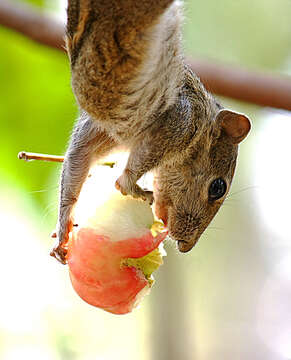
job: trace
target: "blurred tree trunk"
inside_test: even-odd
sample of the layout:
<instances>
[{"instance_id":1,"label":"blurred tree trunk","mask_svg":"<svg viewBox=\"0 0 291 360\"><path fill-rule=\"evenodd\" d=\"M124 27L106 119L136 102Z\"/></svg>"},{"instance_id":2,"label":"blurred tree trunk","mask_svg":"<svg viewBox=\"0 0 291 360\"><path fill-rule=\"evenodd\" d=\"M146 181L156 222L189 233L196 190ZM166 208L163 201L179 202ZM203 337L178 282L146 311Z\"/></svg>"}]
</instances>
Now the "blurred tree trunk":
<instances>
[{"instance_id":1,"label":"blurred tree trunk","mask_svg":"<svg viewBox=\"0 0 291 360\"><path fill-rule=\"evenodd\" d=\"M186 288L186 282L184 278L186 273L185 263L182 257L178 254L173 244L166 249L168 254L164 259L165 264L155 276L157 283L151 294L151 326L152 360L194 360L193 346L189 346L192 338L194 342L193 325L190 324L187 308L189 292ZM191 294L191 300L194 298Z\"/></svg>"}]
</instances>

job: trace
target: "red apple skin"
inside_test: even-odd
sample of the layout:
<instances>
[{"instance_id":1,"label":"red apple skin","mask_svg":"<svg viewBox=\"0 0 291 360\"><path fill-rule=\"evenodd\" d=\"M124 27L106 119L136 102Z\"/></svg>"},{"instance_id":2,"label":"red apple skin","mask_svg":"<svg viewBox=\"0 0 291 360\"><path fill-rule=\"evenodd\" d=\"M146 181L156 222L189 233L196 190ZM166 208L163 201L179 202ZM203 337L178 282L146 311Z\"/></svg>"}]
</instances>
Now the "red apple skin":
<instances>
[{"instance_id":1,"label":"red apple skin","mask_svg":"<svg viewBox=\"0 0 291 360\"><path fill-rule=\"evenodd\" d=\"M83 300L92 305L98 307L115 314L125 314L131 312L138 294L148 283L142 272L134 267L121 266L122 260L126 258L138 258L146 255L158 247L161 242L165 239L167 233L161 233L154 238L149 229L145 235L140 238L132 238L115 242L111 241L108 237L99 235L95 229L91 228L83 228L73 234L68 246L68 253L67 257L70 277L73 287L77 293Z\"/></svg>"}]
</instances>

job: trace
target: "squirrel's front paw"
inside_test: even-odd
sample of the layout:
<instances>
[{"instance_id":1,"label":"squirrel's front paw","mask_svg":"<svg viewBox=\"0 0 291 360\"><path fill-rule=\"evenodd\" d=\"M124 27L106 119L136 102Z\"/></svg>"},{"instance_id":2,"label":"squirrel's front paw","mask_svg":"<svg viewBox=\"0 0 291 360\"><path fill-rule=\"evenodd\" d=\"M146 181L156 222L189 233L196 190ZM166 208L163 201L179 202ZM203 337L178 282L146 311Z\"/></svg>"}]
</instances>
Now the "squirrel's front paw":
<instances>
[{"instance_id":1,"label":"squirrel's front paw","mask_svg":"<svg viewBox=\"0 0 291 360\"><path fill-rule=\"evenodd\" d=\"M67 249L62 245L61 245L58 243L53 249L50 253L51 256L56 258L59 262L65 265L67 263L66 259L67 253Z\"/></svg>"},{"instance_id":2,"label":"squirrel's front paw","mask_svg":"<svg viewBox=\"0 0 291 360\"><path fill-rule=\"evenodd\" d=\"M56 258L60 263L65 264L67 263L66 257L67 255L67 244L69 240L69 234L71 231L73 227L73 222L70 220L65 228L65 231L60 230L57 232L53 232L51 235L52 238L56 238L57 239L56 244L50 253L51 256Z\"/></svg>"},{"instance_id":3,"label":"squirrel's front paw","mask_svg":"<svg viewBox=\"0 0 291 360\"><path fill-rule=\"evenodd\" d=\"M140 198L150 203L150 205L152 204L154 199L152 190L151 192L138 186L135 182L131 181L130 177L129 175L128 177L126 173L124 173L116 180L115 185L116 189L120 191L123 195L130 195L135 198Z\"/></svg>"}]
</instances>

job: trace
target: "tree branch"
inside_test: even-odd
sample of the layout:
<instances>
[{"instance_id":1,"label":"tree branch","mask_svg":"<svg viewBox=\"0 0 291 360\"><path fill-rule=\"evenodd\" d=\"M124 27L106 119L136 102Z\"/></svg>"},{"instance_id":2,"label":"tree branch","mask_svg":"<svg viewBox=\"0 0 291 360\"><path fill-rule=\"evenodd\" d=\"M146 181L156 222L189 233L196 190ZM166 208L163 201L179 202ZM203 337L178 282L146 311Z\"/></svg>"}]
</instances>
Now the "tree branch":
<instances>
[{"instance_id":1,"label":"tree branch","mask_svg":"<svg viewBox=\"0 0 291 360\"><path fill-rule=\"evenodd\" d=\"M241 68L207 62L203 60L198 60L186 59L193 70L201 79L208 90L216 94L259 105L283 109L291 111L291 78L246 70ZM1 0L0 5L0 24L16 31L41 44L46 45L59 50L65 51L64 40L64 30L63 25L29 5L9 0Z\"/></svg>"},{"instance_id":2,"label":"tree branch","mask_svg":"<svg viewBox=\"0 0 291 360\"><path fill-rule=\"evenodd\" d=\"M23 34L36 42L64 51L64 32L63 25L51 17L44 14L31 5L10 0L0 0L0 24Z\"/></svg>"},{"instance_id":3,"label":"tree branch","mask_svg":"<svg viewBox=\"0 0 291 360\"><path fill-rule=\"evenodd\" d=\"M218 95L224 96L258 105L288 110L291 111L291 77L287 76L277 76L264 72L252 71L237 67L211 63L204 60L196 60L188 59L188 63L195 73L196 72L207 89L212 92Z\"/></svg>"}]
</instances>

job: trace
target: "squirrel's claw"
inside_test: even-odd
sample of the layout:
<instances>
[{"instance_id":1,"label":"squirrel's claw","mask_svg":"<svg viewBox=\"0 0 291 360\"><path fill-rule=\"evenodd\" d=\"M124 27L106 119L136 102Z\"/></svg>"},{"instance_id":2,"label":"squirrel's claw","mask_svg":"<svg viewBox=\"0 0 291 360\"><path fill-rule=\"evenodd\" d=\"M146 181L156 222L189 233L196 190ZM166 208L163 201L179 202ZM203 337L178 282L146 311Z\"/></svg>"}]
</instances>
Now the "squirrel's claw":
<instances>
[{"instance_id":1,"label":"squirrel's claw","mask_svg":"<svg viewBox=\"0 0 291 360\"><path fill-rule=\"evenodd\" d=\"M143 197L142 197L144 201L148 201L150 205L152 205L154 201L154 197L153 192L145 189L143 191L144 193Z\"/></svg>"},{"instance_id":2,"label":"squirrel's claw","mask_svg":"<svg viewBox=\"0 0 291 360\"><path fill-rule=\"evenodd\" d=\"M52 251L50 252L50 256L54 257L61 263L65 265L67 262L66 257L67 253L67 249L63 248L61 245L57 245L59 246L54 247Z\"/></svg>"},{"instance_id":3,"label":"squirrel's claw","mask_svg":"<svg viewBox=\"0 0 291 360\"><path fill-rule=\"evenodd\" d=\"M154 200L153 192L145 189L143 189L137 185L138 184L132 182L126 174L122 174L117 180L115 184L116 189L120 191L123 195L130 195L135 198L140 198L144 200L144 201L148 201L151 206Z\"/></svg>"},{"instance_id":4,"label":"squirrel's claw","mask_svg":"<svg viewBox=\"0 0 291 360\"><path fill-rule=\"evenodd\" d=\"M64 232L62 231L54 231L51 235L51 237L57 239L56 245L54 247L50 253L51 256L56 258L60 263L65 264L67 263L66 257L67 255L67 244L69 240L69 234L72 230L74 225L73 224L72 220L69 220L66 227Z\"/></svg>"}]
</instances>

